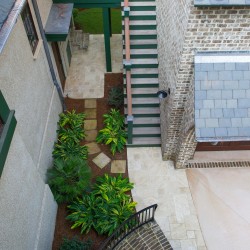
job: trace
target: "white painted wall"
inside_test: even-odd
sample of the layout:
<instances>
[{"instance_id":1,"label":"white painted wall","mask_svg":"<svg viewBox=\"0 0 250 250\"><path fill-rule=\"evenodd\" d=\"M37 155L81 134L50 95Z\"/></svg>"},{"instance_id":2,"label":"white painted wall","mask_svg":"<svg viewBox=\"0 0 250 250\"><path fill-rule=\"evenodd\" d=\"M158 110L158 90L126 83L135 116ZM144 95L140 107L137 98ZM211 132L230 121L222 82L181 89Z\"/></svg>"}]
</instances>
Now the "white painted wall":
<instances>
[{"instance_id":1,"label":"white painted wall","mask_svg":"<svg viewBox=\"0 0 250 250\"><path fill-rule=\"evenodd\" d=\"M7 250L47 250L51 249L54 231L57 206L49 188L45 183L47 168L51 166L52 162L52 158L51 154L56 135L58 115L62 110L60 101L56 90L52 81L43 47L42 45L36 59L34 59L23 25L21 18L19 17L3 51L0 55L0 88L10 108L16 111L15 115L17 120L17 125L0 181L0 249ZM49 7L43 3L46 8L41 11L44 20ZM46 0L46 4L52 1Z\"/></svg>"}]
</instances>

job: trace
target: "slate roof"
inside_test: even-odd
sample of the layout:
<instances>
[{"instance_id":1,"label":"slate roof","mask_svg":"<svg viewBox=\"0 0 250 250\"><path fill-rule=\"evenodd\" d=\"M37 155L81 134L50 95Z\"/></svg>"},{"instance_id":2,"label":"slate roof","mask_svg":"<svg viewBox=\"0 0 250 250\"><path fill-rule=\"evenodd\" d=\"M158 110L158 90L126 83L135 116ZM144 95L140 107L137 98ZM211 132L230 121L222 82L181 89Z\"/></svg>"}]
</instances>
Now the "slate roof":
<instances>
[{"instance_id":1,"label":"slate roof","mask_svg":"<svg viewBox=\"0 0 250 250\"><path fill-rule=\"evenodd\" d=\"M195 128L197 141L235 141L250 140L250 53L229 53L198 53L195 57Z\"/></svg>"},{"instance_id":2,"label":"slate roof","mask_svg":"<svg viewBox=\"0 0 250 250\"><path fill-rule=\"evenodd\" d=\"M243 6L250 6L250 0L194 0L194 6L217 6L215 5L222 6L236 6L234 5Z\"/></svg>"}]
</instances>

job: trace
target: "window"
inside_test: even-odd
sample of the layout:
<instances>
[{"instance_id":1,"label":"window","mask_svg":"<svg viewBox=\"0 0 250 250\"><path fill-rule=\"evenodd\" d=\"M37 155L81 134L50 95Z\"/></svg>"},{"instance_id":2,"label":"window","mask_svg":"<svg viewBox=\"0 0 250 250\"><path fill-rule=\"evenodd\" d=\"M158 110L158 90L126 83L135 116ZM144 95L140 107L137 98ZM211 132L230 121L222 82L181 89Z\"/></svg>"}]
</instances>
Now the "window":
<instances>
[{"instance_id":1,"label":"window","mask_svg":"<svg viewBox=\"0 0 250 250\"><path fill-rule=\"evenodd\" d=\"M14 115L15 111L9 109L9 108L3 96L1 90L0 93L0 177L2 172L7 156L11 142L15 129L17 123Z\"/></svg>"},{"instance_id":2,"label":"window","mask_svg":"<svg viewBox=\"0 0 250 250\"><path fill-rule=\"evenodd\" d=\"M29 41L33 54L34 54L38 44L39 39L36 31L34 23L28 3L27 2L23 9L21 15L24 25L27 35Z\"/></svg>"}]
</instances>

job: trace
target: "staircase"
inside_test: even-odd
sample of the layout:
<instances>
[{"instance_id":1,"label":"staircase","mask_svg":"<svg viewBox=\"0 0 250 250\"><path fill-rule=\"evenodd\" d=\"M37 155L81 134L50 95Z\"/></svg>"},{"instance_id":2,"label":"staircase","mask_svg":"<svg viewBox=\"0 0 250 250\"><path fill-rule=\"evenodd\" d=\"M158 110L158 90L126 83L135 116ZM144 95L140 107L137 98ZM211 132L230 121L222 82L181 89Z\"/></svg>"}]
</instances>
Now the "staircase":
<instances>
[{"instance_id":1,"label":"staircase","mask_svg":"<svg viewBox=\"0 0 250 250\"><path fill-rule=\"evenodd\" d=\"M133 234L131 234L120 243L115 249L116 250L125 250L123 249L130 250L140 249L147 250L169 250L173 249L157 223L153 221L136 230Z\"/></svg>"},{"instance_id":2,"label":"staircase","mask_svg":"<svg viewBox=\"0 0 250 250\"><path fill-rule=\"evenodd\" d=\"M129 0L130 39L131 75L132 101L133 127L132 138L132 143L127 145L128 147L149 146L161 146L160 120L159 99L156 94L159 88L158 77L157 43L156 20L156 6L154 0ZM124 63L125 114L128 114L127 106L126 83L126 70L129 70ZM123 22L123 38L124 36L124 20ZM125 60L125 44L123 54ZM123 17L125 15L123 11Z\"/></svg>"}]
</instances>

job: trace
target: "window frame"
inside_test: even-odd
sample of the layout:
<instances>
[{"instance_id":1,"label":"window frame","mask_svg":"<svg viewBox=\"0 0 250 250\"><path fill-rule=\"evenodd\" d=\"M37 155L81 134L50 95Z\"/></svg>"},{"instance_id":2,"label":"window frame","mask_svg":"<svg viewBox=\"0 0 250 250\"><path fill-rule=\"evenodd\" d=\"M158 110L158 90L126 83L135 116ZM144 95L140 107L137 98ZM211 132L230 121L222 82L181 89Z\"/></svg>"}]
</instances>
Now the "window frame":
<instances>
[{"instance_id":1,"label":"window frame","mask_svg":"<svg viewBox=\"0 0 250 250\"><path fill-rule=\"evenodd\" d=\"M8 153L10 146L14 133L17 122L15 116L14 117L15 112L14 110L10 110L5 100L1 91L0 89L0 112L1 120L2 120L4 124L2 132L0 136L0 176L1 176Z\"/></svg>"},{"instance_id":2,"label":"window frame","mask_svg":"<svg viewBox=\"0 0 250 250\"><path fill-rule=\"evenodd\" d=\"M35 55L35 53L38 47L39 43L39 37L34 20L32 14L30 6L28 0L23 7L21 14L21 16L26 33L28 39L33 55Z\"/></svg>"}]
</instances>

